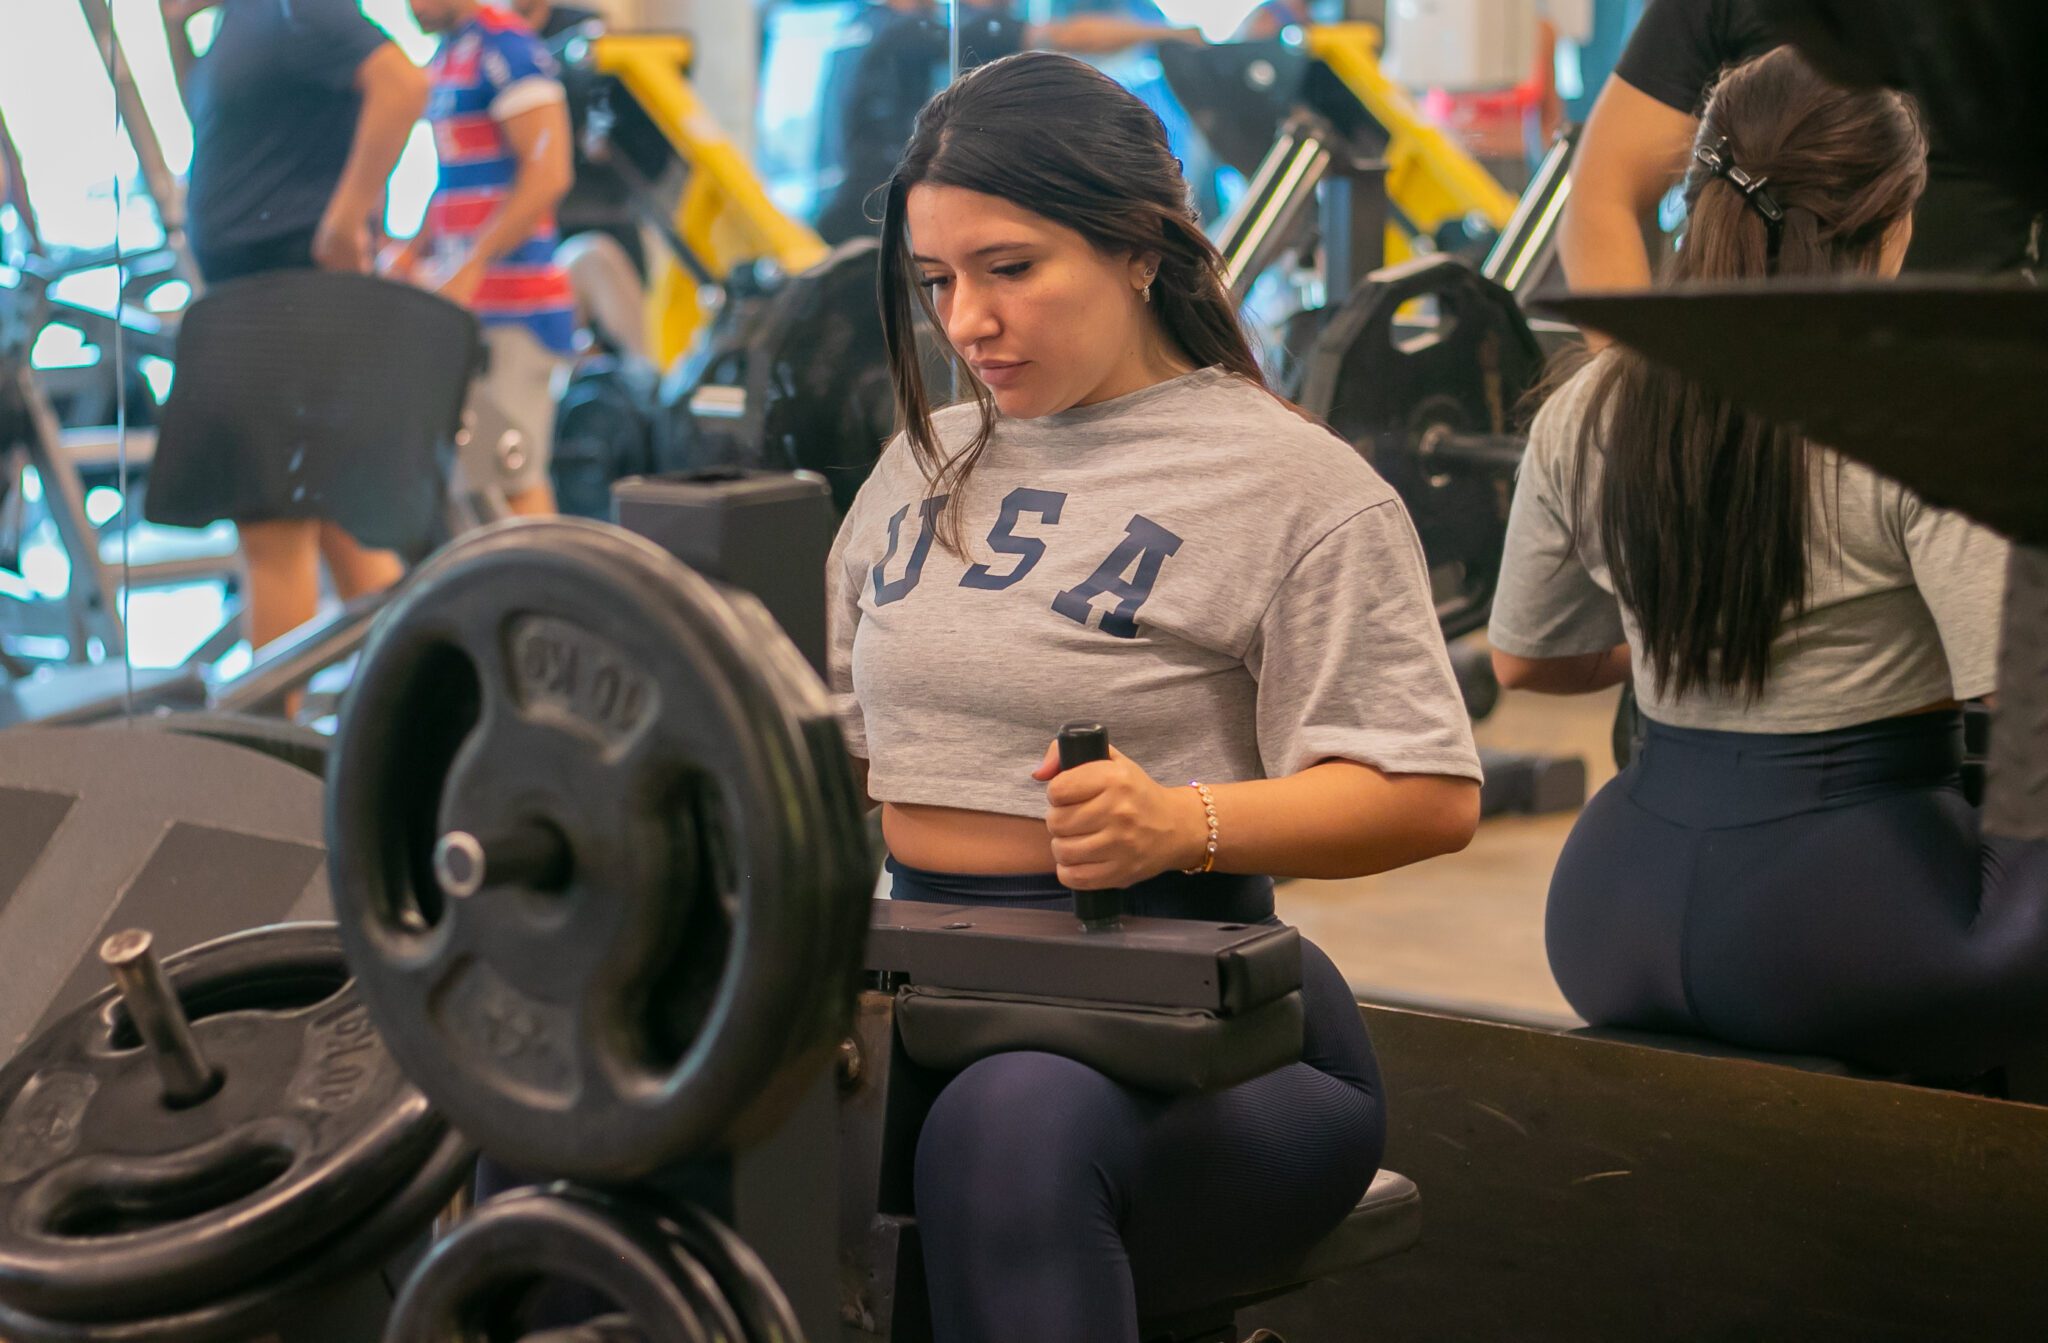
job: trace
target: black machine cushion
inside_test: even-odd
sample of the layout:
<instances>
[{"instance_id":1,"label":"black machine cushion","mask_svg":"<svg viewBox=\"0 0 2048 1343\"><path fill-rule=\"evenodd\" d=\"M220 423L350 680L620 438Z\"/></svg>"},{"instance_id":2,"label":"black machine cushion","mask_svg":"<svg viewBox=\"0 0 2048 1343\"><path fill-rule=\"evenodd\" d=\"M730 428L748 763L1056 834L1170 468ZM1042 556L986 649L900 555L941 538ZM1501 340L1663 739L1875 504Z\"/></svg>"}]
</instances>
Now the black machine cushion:
<instances>
[{"instance_id":1,"label":"black machine cushion","mask_svg":"<svg viewBox=\"0 0 2048 1343\"><path fill-rule=\"evenodd\" d=\"M1300 1059L1303 1046L1303 1008L1299 990L1230 1017L1195 1008L1146 1007L905 985L895 995L895 1026L907 1055L920 1066L953 1073L990 1054L1024 1050L1048 1052L1077 1060L1115 1079L1143 1089L1169 1094L1211 1091L1241 1083Z\"/></svg>"}]
</instances>

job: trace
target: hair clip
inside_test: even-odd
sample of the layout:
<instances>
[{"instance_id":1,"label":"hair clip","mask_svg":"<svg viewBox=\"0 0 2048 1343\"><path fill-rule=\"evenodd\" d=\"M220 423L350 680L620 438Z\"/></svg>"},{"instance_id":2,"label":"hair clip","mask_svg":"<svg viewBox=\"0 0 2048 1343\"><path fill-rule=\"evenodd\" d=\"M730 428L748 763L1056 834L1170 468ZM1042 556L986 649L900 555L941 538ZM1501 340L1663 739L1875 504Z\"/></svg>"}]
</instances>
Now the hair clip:
<instances>
[{"instance_id":1,"label":"hair clip","mask_svg":"<svg viewBox=\"0 0 2048 1343\"><path fill-rule=\"evenodd\" d=\"M1736 188L1767 222L1779 226L1784 220L1783 209L1767 189L1771 178L1767 176L1755 176L1742 169L1734 160L1726 137L1713 143L1700 145L1694 150L1694 158L1715 176L1727 181Z\"/></svg>"}]
</instances>

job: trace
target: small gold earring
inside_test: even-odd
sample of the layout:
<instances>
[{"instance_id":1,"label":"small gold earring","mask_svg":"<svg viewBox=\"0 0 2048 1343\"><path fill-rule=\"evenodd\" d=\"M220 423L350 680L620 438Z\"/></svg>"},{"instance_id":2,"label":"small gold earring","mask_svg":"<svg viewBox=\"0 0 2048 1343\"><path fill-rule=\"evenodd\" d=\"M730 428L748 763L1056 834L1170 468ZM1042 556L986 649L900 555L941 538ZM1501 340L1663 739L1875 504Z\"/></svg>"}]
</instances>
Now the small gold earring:
<instances>
[{"instance_id":1,"label":"small gold earring","mask_svg":"<svg viewBox=\"0 0 2048 1343\"><path fill-rule=\"evenodd\" d=\"M1148 304L1152 303L1152 286L1149 280L1142 290L1141 295L1144 302Z\"/></svg>"}]
</instances>

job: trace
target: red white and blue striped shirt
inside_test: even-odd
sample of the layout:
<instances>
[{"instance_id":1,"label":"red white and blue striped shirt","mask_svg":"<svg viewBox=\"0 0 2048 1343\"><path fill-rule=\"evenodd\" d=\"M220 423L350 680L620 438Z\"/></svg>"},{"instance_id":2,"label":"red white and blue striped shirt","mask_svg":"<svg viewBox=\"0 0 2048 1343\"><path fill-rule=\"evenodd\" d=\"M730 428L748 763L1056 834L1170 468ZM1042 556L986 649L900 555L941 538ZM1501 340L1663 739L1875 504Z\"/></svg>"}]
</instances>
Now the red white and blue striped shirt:
<instances>
[{"instance_id":1,"label":"red white and blue striped shirt","mask_svg":"<svg viewBox=\"0 0 2048 1343\"><path fill-rule=\"evenodd\" d=\"M435 258L445 266L457 265L508 196L517 174L517 161L500 123L534 108L565 99L554 60L531 30L510 13L486 6L468 23L445 38L429 66L433 89L428 114L439 160L439 179L426 219ZM525 324L551 351L571 353L575 326L572 295L566 272L553 261L559 235L552 214L527 239L495 260L485 271L472 306L484 325Z\"/></svg>"}]
</instances>

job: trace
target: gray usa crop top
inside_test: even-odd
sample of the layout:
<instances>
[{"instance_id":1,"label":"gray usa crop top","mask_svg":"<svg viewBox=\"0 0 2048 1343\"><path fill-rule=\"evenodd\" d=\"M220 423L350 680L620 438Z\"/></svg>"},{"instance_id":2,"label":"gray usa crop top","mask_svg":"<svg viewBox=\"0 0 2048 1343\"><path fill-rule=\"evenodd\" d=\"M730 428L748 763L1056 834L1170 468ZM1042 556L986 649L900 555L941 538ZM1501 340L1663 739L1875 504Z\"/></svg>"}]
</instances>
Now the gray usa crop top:
<instances>
[{"instance_id":1,"label":"gray usa crop top","mask_svg":"<svg viewBox=\"0 0 2048 1343\"><path fill-rule=\"evenodd\" d=\"M844 520L830 557L831 680L851 750L870 761L869 794L877 800L1043 817L1044 785L1029 778L1061 723L1101 720L1116 746L1162 783L1225 782L1283 776L1335 757L1391 772L1481 777L1470 728L1436 621L1422 551L1399 497L1348 445L1245 380L1212 367L1096 405L1028 421L1003 420L971 477L963 517L964 559L935 544L925 482L902 436L890 443ZM968 403L938 412L934 426L950 451L974 432L978 411Z\"/></svg>"}]
</instances>

